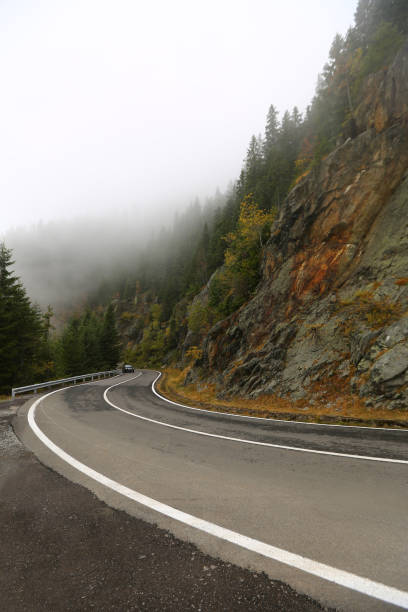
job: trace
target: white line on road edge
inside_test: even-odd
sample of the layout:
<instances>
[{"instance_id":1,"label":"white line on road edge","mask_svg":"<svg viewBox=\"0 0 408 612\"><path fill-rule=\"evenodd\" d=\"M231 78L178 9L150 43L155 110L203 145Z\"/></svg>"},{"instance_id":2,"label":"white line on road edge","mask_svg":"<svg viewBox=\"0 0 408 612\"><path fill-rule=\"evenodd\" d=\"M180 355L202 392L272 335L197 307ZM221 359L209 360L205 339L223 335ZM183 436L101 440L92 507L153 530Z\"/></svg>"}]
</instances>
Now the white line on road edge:
<instances>
[{"instance_id":1,"label":"white line on road edge","mask_svg":"<svg viewBox=\"0 0 408 612\"><path fill-rule=\"evenodd\" d=\"M153 382L151 387L154 394L161 399L174 405L200 412L204 412L216 415L222 415L236 418L258 420L271 422L292 423L301 426L331 427L333 428L356 429L363 429L387 431L400 432L407 434L407 430L399 428L391 428L351 425L331 424L325 423L309 422L286 419L280 419L265 417L259 417L247 415L242 415L230 412L225 412L195 407L183 404L170 400L156 391L155 384L162 375L160 371L151 370L159 374Z\"/></svg>"},{"instance_id":2,"label":"white line on road edge","mask_svg":"<svg viewBox=\"0 0 408 612\"><path fill-rule=\"evenodd\" d=\"M28 422L35 435L54 453L70 465L90 478L126 497L155 511L204 532L236 545L310 574L385 602L408 609L408 592L403 591L312 560L243 535L176 509L133 490L119 483L96 471L75 459L50 440L42 431L35 422L35 411L40 402L46 398L63 390L59 389L51 392L37 399L30 408L28 414Z\"/></svg>"},{"instance_id":3,"label":"white line on road edge","mask_svg":"<svg viewBox=\"0 0 408 612\"><path fill-rule=\"evenodd\" d=\"M104 393L104 398L106 402L114 408L120 411L139 419L153 423L161 426L186 432L193 434L235 442L246 444L275 448L285 450L332 456L389 463L404 464L408 464L408 460L386 458L382 457L376 457L319 450L300 447L296 447L271 443L231 437L201 431L174 425L146 417L124 409L118 406L109 400L107 396L108 391L115 387L134 379L131 378L111 386L106 389ZM155 380L159 379L159 375Z\"/></svg>"}]
</instances>

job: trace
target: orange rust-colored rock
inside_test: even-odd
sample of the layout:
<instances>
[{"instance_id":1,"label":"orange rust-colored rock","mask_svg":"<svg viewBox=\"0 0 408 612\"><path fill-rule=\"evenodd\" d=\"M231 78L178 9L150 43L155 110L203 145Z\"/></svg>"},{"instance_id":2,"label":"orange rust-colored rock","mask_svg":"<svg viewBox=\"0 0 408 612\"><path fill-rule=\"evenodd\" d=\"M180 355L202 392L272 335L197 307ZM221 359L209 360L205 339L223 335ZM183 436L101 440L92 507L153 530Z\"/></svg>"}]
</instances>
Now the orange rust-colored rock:
<instances>
[{"instance_id":1,"label":"orange rust-colored rock","mask_svg":"<svg viewBox=\"0 0 408 612\"><path fill-rule=\"evenodd\" d=\"M315 252L300 252L296 255L294 267L292 271L293 282L291 288L291 293L299 299L311 293L315 296L324 294L333 284L338 277L340 269L348 264L352 260L354 253L354 246L344 243L337 246L323 246Z\"/></svg>"}]
</instances>

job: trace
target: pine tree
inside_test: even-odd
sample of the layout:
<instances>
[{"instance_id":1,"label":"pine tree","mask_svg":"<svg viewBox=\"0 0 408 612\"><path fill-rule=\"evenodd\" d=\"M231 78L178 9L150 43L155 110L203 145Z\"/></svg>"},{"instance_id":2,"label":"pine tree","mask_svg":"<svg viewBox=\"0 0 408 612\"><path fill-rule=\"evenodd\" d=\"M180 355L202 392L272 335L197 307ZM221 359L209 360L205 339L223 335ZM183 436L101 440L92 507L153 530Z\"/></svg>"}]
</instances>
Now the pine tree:
<instances>
[{"instance_id":1,"label":"pine tree","mask_svg":"<svg viewBox=\"0 0 408 612\"><path fill-rule=\"evenodd\" d=\"M42 329L41 340L38 345L36 368L36 381L41 382L44 380L51 380L57 376L56 367L56 356L55 352L56 344L52 337L52 332L53 326L51 322L54 312L49 304L47 310L44 314L37 309L36 309L42 321Z\"/></svg>"},{"instance_id":2,"label":"pine tree","mask_svg":"<svg viewBox=\"0 0 408 612\"><path fill-rule=\"evenodd\" d=\"M110 304L107 309L105 314L102 328L100 344L101 352L101 359L104 366L108 369L116 368L120 358L120 354L119 335L116 326L114 308L112 304Z\"/></svg>"},{"instance_id":3,"label":"pine tree","mask_svg":"<svg viewBox=\"0 0 408 612\"><path fill-rule=\"evenodd\" d=\"M38 366L39 353L43 343L45 331L41 314L37 308L33 307L18 277L14 276L9 269L14 263L11 258L11 252L3 242L0 246L0 393L8 393L11 387L24 384L30 384Z\"/></svg>"},{"instance_id":4,"label":"pine tree","mask_svg":"<svg viewBox=\"0 0 408 612\"><path fill-rule=\"evenodd\" d=\"M99 321L92 311L89 308L85 313L81 323L80 336L80 340L82 345L83 359L83 368L85 373L95 372L100 370L102 366L100 347L101 330Z\"/></svg>"},{"instance_id":5,"label":"pine tree","mask_svg":"<svg viewBox=\"0 0 408 612\"><path fill-rule=\"evenodd\" d=\"M65 376L74 376L86 373L84 365L84 353L81 335L81 320L77 317L73 317L64 331L61 341L63 369Z\"/></svg>"},{"instance_id":6,"label":"pine tree","mask_svg":"<svg viewBox=\"0 0 408 612\"><path fill-rule=\"evenodd\" d=\"M275 105L271 105L268 112L267 117L265 131L265 136L263 144L264 156L267 157L273 148L276 144L279 136L279 127L278 112L274 106Z\"/></svg>"},{"instance_id":7,"label":"pine tree","mask_svg":"<svg viewBox=\"0 0 408 612\"><path fill-rule=\"evenodd\" d=\"M256 197L258 189L259 181L262 174L263 166L262 168L263 156L262 152L263 150L263 145L261 135L257 137L253 135L250 142L245 160L245 165L244 172L245 180L244 182L245 196L252 192Z\"/></svg>"}]
</instances>

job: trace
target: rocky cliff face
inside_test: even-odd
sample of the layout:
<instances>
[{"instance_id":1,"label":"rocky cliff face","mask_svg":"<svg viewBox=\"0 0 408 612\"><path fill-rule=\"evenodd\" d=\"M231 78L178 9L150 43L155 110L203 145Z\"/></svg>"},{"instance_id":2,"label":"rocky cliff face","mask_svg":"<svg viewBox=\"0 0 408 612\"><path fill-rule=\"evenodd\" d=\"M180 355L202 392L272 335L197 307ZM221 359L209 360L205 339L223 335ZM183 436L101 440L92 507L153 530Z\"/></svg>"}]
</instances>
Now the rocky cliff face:
<instances>
[{"instance_id":1,"label":"rocky cliff face","mask_svg":"<svg viewBox=\"0 0 408 612\"><path fill-rule=\"evenodd\" d=\"M263 279L253 299L232 316L216 325L205 338L202 357L195 365L194 373L216 381L221 393L255 395L267 393L298 398L310 396L325 389L337 389L344 393L359 393L369 405L378 402L393 407L408 407L408 42L388 69L370 77L366 83L364 100L355 111L356 137L345 142L330 154L291 191L274 225L264 258Z\"/></svg>"}]
</instances>

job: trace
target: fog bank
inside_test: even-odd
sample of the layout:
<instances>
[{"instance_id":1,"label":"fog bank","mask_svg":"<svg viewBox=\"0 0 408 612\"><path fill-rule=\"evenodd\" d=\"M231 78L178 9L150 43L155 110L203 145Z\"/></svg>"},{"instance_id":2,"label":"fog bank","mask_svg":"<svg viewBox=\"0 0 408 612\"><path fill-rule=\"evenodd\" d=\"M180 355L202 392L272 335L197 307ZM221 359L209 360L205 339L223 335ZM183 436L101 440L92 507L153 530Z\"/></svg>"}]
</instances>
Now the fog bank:
<instances>
[{"instance_id":1,"label":"fog bank","mask_svg":"<svg viewBox=\"0 0 408 612\"><path fill-rule=\"evenodd\" d=\"M164 203L190 200L197 195L202 198L219 186L221 190L238 176L251 134L262 132L270 103L282 113L296 104L302 112L313 96L317 75L325 63L328 50L336 32L344 32L351 23L357 0L289 0L283 3L266 0L182 0L145 2L128 0L72 0L64 3L58 0L3 0L0 4L0 79L3 87L0 102L0 172L1 232L12 226L33 223L126 207L137 209L141 215L147 207L162 215Z\"/></svg>"}]
</instances>

